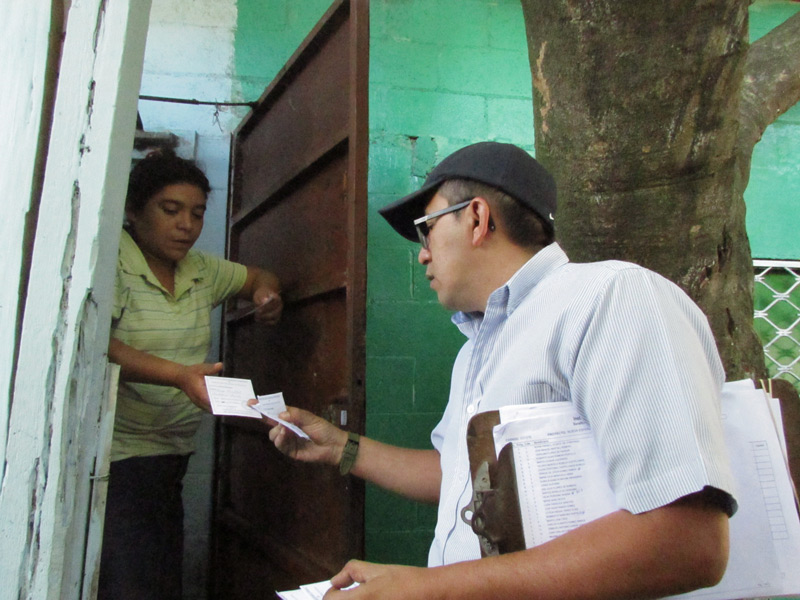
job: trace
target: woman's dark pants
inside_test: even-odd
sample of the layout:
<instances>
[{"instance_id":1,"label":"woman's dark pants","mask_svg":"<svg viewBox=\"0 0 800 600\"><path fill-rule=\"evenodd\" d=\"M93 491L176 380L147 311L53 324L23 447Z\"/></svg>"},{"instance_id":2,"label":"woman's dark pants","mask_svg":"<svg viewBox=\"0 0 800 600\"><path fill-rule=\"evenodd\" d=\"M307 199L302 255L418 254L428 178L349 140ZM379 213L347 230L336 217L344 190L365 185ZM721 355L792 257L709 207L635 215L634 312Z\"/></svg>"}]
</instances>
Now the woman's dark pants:
<instances>
[{"instance_id":1,"label":"woman's dark pants","mask_svg":"<svg viewBox=\"0 0 800 600\"><path fill-rule=\"evenodd\" d=\"M181 600L182 588L183 528L182 481L189 459L187 454L129 458L111 463L100 570L98 600Z\"/></svg>"}]
</instances>

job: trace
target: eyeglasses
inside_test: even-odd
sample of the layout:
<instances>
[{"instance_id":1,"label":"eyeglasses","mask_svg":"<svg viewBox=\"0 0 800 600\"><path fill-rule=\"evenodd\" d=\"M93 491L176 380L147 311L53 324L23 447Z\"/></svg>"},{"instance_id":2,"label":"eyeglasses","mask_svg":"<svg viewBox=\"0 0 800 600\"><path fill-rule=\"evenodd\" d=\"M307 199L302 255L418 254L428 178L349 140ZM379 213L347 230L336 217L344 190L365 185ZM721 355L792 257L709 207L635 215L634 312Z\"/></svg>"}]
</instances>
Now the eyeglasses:
<instances>
[{"instance_id":1,"label":"eyeglasses","mask_svg":"<svg viewBox=\"0 0 800 600\"><path fill-rule=\"evenodd\" d=\"M429 246L428 237L433 226L430 221L446 214L458 211L467 207L474 198L471 198L462 202L424 216L414 220L414 224L421 244L423 248L428 249Z\"/></svg>"}]
</instances>

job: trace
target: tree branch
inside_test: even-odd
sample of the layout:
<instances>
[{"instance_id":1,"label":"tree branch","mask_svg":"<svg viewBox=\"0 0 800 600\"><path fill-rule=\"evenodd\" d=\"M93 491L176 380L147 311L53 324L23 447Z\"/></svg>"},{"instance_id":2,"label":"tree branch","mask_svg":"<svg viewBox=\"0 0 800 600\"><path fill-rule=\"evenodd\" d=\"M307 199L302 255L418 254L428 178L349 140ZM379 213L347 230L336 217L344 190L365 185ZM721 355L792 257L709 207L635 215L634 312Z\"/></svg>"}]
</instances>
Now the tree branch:
<instances>
[{"instance_id":1,"label":"tree branch","mask_svg":"<svg viewBox=\"0 0 800 600\"><path fill-rule=\"evenodd\" d=\"M752 44L748 52L741 92L739 114L740 126L738 146L739 157L749 156L768 125L800 100L800 13L798 13Z\"/></svg>"}]
</instances>

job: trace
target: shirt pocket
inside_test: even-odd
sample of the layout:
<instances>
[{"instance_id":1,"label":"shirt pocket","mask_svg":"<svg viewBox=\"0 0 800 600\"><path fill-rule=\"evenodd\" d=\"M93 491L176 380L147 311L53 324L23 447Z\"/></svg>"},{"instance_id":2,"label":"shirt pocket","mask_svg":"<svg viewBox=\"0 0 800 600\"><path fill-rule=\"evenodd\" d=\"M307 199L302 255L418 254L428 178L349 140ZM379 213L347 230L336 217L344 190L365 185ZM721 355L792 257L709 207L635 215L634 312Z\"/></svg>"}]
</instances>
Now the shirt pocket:
<instances>
[{"instance_id":1,"label":"shirt pocket","mask_svg":"<svg viewBox=\"0 0 800 600\"><path fill-rule=\"evenodd\" d=\"M507 404L512 405L516 405L533 404L558 401L563 399L558 397L555 391L549 384L543 383L533 383L519 386L512 390L508 400Z\"/></svg>"}]
</instances>

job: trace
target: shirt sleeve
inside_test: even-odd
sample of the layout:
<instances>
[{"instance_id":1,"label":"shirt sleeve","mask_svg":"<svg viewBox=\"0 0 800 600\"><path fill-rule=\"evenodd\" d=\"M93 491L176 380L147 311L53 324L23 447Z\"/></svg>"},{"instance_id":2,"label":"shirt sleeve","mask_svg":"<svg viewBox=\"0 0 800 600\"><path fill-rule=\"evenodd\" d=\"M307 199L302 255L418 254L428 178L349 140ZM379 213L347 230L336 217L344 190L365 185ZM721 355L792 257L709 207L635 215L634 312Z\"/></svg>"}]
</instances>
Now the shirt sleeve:
<instances>
[{"instance_id":1,"label":"shirt sleeve","mask_svg":"<svg viewBox=\"0 0 800 600\"><path fill-rule=\"evenodd\" d=\"M632 268L618 272L598 294L576 356L573 401L589 422L608 466L609 481L620 506L634 513L652 510L709 486L730 492L733 484L723 437L720 407L720 390L725 376L706 318L700 310L678 287L656 274L642 269Z\"/></svg>"},{"instance_id":2,"label":"shirt sleeve","mask_svg":"<svg viewBox=\"0 0 800 600\"><path fill-rule=\"evenodd\" d=\"M206 268L211 274L211 278L213 289L213 306L215 307L240 291L246 282L247 274L247 270L246 266L213 255L203 254L206 264Z\"/></svg>"}]
</instances>

